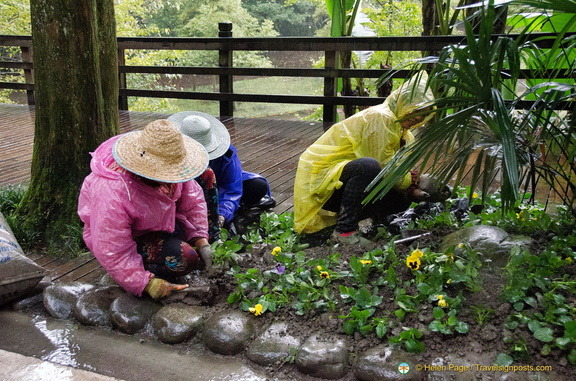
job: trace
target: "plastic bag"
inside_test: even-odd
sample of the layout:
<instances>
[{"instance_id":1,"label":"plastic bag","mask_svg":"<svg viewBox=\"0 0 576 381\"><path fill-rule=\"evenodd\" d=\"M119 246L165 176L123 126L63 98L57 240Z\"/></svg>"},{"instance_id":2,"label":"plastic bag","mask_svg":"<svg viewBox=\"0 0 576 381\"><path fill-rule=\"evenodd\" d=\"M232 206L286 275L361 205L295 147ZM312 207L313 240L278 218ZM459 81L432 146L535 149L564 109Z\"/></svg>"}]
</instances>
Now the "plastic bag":
<instances>
[{"instance_id":1,"label":"plastic bag","mask_svg":"<svg viewBox=\"0 0 576 381\"><path fill-rule=\"evenodd\" d=\"M3 215L0 212L0 305L6 304L19 298L35 287L47 273L45 269L37 264L33 261L25 256Z\"/></svg>"}]
</instances>

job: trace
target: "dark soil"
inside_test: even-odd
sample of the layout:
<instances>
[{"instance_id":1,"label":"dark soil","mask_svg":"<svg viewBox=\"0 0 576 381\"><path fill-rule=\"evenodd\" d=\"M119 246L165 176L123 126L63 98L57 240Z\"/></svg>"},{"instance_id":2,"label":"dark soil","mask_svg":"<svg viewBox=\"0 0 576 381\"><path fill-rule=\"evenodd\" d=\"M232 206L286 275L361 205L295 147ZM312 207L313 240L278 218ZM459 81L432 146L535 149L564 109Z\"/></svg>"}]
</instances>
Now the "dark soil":
<instances>
[{"instance_id":1,"label":"dark soil","mask_svg":"<svg viewBox=\"0 0 576 381\"><path fill-rule=\"evenodd\" d=\"M449 335L430 331L428 325L433 319L431 310L407 314L404 320L398 323L381 339L373 332L366 336L356 333L352 336L347 335L342 328L343 319L338 318L338 312L326 311L312 311L302 316L296 314L293 308L282 308L273 313L268 312L256 319L262 330L274 319L288 322L291 334L304 340L312 335L337 336L346 338L350 344L350 351L352 358L366 350L381 344L387 343L390 336L397 335L402 331L402 327L417 328L424 333L422 340L426 348L425 352L416 355L416 360L422 364L432 364L436 358L448 356L455 358L472 358L478 364L485 366L495 365L495 357L500 353L513 354L512 348L513 343L525 343L527 351L513 356L515 360L514 365L551 365L554 373L561 379L571 379L576 369L566 361L566 354L556 350L546 356L539 355L543 344L537 341L529 331L514 330L512 334L504 325L506 319L513 311L512 306L500 296L505 285L505 278L501 269L484 269L481 274L482 288L479 292L464 292L465 304L458 314L458 319L468 324L469 332L465 334L456 333ZM237 305L232 306L226 302L227 295L236 290L232 275L224 275L211 281L219 288L218 296L213 302L214 309L241 308ZM396 248L398 256L407 256L415 247L435 249L448 231L439 230L408 245L398 244ZM390 289L383 287L379 291L384 300L373 316L392 316L391 312L398 309ZM360 257L365 251L355 246L341 244L336 250L340 253L342 268L333 271L349 269L349 259L353 256ZM325 244L308 247L305 251L307 258L325 258L334 253L334 246ZM478 306L491 311L482 325L478 323L478 311L470 306ZM407 267L397 270L398 279L402 281L413 279L411 272ZM261 259L241 262L241 268L263 268ZM270 370L276 374L290 374L293 370L291 364L284 364L277 369ZM535 237L536 246L545 244L545 237ZM505 344L504 336L513 337L512 343Z\"/></svg>"}]
</instances>

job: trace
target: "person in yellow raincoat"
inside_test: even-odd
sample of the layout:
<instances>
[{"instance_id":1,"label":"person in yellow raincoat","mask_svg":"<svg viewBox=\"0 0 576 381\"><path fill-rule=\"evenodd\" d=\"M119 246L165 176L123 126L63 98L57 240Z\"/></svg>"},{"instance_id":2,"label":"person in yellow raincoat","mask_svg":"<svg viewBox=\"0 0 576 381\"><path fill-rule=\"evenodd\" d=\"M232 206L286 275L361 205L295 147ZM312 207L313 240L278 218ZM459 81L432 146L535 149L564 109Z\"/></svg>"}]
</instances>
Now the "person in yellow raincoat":
<instances>
[{"instance_id":1,"label":"person in yellow raincoat","mask_svg":"<svg viewBox=\"0 0 576 381\"><path fill-rule=\"evenodd\" d=\"M430 89L426 89L427 76L425 72L420 72L389 95L383 103L366 109L334 125L328 130L300 156L294 185L294 228L299 233L315 233L329 226L336 225L331 238L334 242L360 243L368 241L357 232L359 221L364 218L372 217L372 212L382 213L382 205L368 204L366 208L361 204L367 194L365 190L368 184L377 176L381 169L403 145L411 143L414 137L409 129L425 124L432 116L432 112L422 115L422 110L431 110L430 104L433 100L433 95ZM409 192L415 188L415 180L410 172L380 201L387 204L384 208L394 207L394 198L410 196ZM403 209L397 210L390 209L388 214L396 213L407 208L409 203ZM417 112L421 114L410 118L410 114Z\"/></svg>"}]
</instances>

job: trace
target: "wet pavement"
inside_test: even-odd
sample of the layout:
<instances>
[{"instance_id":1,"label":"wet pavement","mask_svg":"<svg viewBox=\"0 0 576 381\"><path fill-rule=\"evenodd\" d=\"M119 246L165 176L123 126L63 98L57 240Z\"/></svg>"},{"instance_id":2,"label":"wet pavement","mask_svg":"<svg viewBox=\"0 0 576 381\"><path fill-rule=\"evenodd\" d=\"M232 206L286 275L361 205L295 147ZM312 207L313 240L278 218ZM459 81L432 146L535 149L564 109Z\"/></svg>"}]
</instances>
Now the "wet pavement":
<instances>
[{"instance_id":1,"label":"wet pavement","mask_svg":"<svg viewBox=\"0 0 576 381\"><path fill-rule=\"evenodd\" d=\"M92 328L79 325L69 321L30 315L10 310L0 310L0 379L5 380L33 381L98 380L112 380L117 379L129 381L186 380L206 381L211 380L255 381L269 379L262 370L239 358L221 356L204 350L201 344L196 345L178 346L163 344L147 338L121 334L115 331Z\"/></svg>"},{"instance_id":2,"label":"wet pavement","mask_svg":"<svg viewBox=\"0 0 576 381\"><path fill-rule=\"evenodd\" d=\"M121 381L120 379L104 376L96 373L80 370L41 360L28 356L24 356L16 353L0 350L0 379L4 381L51 381L55 380L62 381Z\"/></svg>"}]
</instances>

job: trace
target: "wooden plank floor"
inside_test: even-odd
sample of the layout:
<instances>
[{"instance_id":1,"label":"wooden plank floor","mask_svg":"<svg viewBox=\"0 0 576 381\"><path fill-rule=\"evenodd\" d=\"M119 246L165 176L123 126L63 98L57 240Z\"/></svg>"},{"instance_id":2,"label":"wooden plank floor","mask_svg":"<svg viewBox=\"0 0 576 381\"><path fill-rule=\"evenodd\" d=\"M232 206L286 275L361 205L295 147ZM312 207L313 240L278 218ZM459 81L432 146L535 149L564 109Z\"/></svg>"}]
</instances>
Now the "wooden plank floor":
<instances>
[{"instance_id":1,"label":"wooden plank floor","mask_svg":"<svg viewBox=\"0 0 576 381\"><path fill-rule=\"evenodd\" d=\"M232 142L236 148L245 170L261 173L270 183L273 195L278 203L274 211L278 213L293 211L293 185L298 159L301 153L322 134L327 125L321 122L313 122L293 120L257 118L221 118L230 133ZM35 108L24 105L0 104L0 177L0 187L10 185L25 184L29 183L33 146ZM93 256L89 254L71 260L30 253L29 257L48 270L52 281L61 281L66 282L78 280L85 282L93 282L100 278L104 272ZM166 118L171 114L120 111L120 131L125 132L140 129L153 120Z\"/></svg>"}]
</instances>

